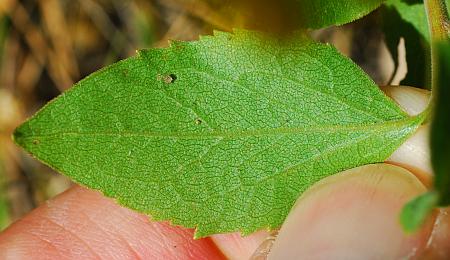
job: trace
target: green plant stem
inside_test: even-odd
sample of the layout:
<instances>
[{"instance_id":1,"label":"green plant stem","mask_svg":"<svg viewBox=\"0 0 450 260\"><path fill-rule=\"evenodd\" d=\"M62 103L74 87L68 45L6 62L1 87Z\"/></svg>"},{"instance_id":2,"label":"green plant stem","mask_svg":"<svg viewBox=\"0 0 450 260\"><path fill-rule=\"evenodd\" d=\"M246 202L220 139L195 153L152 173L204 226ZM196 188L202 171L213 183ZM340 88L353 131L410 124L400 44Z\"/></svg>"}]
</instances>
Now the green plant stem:
<instances>
[{"instance_id":1,"label":"green plant stem","mask_svg":"<svg viewBox=\"0 0 450 260\"><path fill-rule=\"evenodd\" d=\"M435 82L434 82L437 77L437 69L434 68L437 66L438 59L437 55L436 48L433 46L435 42L439 42L444 40L449 39L449 28L450 24L446 6L445 0L424 0L424 4L427 16L428 23L430 35L431 53L431 59L432 81L432 91L434 88Z\"/></svg>"},{"instance_id":2,"label":"green plant stem","mask_svg":"<svg viewBox=\"0 0 450 260\"><path fill-rule=\"evenodd\" d=\"M438 41L448 39L449 35L449 26L450 26L448 14L447 12L445 0L424 0L425 8L427 16L430 32L430 39L433 41Z\"/></svg>"},{"instance_id":3,"label":"green plant stem","mask_svg":"<svg viewBox=\"0 0 450 260\"><path fill-rule=\"evenodd\" d=\"M429 115L433 114L428 112L432 110L435 103L435 90L437 85L436 81L439 75L437 75L438 71L438 54L436 50L435 43L448 39L450 34L449 29L450 24L446 6L445 0L424 0L424 4L427 17L430 36L431 63L431 90L432 90L429 104L425 112Z\"/></svg>"}]
</instances>

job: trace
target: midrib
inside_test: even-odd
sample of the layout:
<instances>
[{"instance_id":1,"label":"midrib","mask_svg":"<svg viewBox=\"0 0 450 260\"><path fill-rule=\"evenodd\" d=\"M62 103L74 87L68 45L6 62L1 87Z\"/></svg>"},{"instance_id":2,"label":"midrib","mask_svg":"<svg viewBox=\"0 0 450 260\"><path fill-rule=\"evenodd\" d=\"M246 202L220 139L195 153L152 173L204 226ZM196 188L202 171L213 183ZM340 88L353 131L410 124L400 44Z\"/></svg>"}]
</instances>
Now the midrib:
<instances>
[{"instance_id":1,"label":"midrib","mask_svg":"<svg viewBox=\"0 0 450 260\"><path fill-rule=\"evenodd\" d=\"M326 125L286 128L288 127L260 129L245 130L239 131L213 131L192 133L175 132L163 133L165 132L140 132L122 131L118 132L110 131L64 131L46 134L35 133L31 135L24 137L24 139L69 136L92 136L133 137L165 138L184 139L198 139L221 138L236 138L258 136L268 136L284 134L298 134L310 132L339 132L362 131L366 131L370 132L396 128L403 128L407 126L411 126L422 121L421 116L416 116L414 117L409 117L399 120L385 121L380 123L370 124L338 125Z\"/></svg>"}]
</instances>

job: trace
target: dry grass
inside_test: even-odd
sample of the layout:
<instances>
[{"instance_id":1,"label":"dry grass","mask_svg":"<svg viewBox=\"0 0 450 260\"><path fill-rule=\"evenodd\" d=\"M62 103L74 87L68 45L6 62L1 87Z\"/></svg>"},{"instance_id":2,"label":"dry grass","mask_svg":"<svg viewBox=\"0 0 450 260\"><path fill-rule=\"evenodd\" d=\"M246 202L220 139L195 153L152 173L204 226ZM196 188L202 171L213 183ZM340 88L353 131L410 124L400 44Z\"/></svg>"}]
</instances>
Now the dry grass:
<instances>
[{"instance_id":1,"label":"dry grass","mask_svg":"<svg viewBox=\"0 0 450 260\"><path fill-rule=\"evenodd\" d=\"M14 128L43 105L63 91L70 88L73 84L97 69L134 54L137 49L155 46L164 46L169 38L190 40L196 38L199 33L207 33L205 23L199 18L186 12L180 4L169 5L164 1L135 0L131 1L109 0L80 0L76 1L66 0L0 0L0 229L7 224L1 219L7 216L9 221L13 221L44 201L67 188L71 183L68 179L37 162L21 151L12 143L10 137Z\"/></svg>"}]
</instances>

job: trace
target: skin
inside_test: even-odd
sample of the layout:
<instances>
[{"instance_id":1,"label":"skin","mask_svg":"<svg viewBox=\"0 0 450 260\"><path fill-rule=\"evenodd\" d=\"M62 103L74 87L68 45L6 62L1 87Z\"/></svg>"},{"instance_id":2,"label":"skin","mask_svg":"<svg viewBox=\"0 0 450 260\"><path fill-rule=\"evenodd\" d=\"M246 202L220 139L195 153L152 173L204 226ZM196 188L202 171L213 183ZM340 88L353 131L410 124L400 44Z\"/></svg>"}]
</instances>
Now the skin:
<instances>
[{"instance_id":1,"label":"skin","mask_svg":"<svg viewBox=\"0 0 450 260\"><path fill-rule=\"evenodd\" d=\"M388 161L389 165L376 166L370 170L364 168L357 174L347 171L327 178L315 185L299 199L281 229L278 237L273 246L269 259L276 259L292 257L314 259L340 258L353 259L393 259L401 257L443 259L449 256L450 230L448 208L435 213L418 233L409 236L402 232L396 220L403 203L426 190L431 178L426 146L426 126L394 153ZM262 259L268 256L266 250L272 246L273 239L267 239L269 232L261 231L243 238L238 234L222 234L199 240L193 240L193 230L172 226L167 223L153 222L148 217L117 205L113 200L103 196L98 192L75 186L34 210L0 234L0 259L227 259L249 259L253 254L253 259ZM385 92L395 98L406 111L414 110L428 99L428 94L407 87Z\"/></svg>"}]
</instances>

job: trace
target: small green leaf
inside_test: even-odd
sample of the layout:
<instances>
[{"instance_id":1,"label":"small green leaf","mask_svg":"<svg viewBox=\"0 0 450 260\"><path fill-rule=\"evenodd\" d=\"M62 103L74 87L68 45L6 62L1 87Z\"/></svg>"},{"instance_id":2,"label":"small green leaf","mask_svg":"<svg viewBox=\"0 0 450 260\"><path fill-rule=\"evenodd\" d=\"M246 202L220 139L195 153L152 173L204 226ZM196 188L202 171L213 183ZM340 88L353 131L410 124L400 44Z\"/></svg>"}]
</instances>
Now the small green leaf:
<instances>
[{"instance_id":1,"label":"small green leaf","mask_svg":"<svg viewBox=\"0 0 450 260\"><path fill-rule=\"evenodd\" d=\"M387 0L385 5L392 8L395 8L398 12L403 20L411 24L429 44L430 39L427 19L423 2L422 1L418 1L414 3L410 3L406 0Z\"/></svg>"},{"instance_id":2,"label":"small green leaf","mask_svg":"<svg viewBox=\"0 0 450 260\"><path fill-rule=\"evenodd\" d=\"M229 0L225 1L221 0L202 0L199 2L206 2L210 8L216 10L221 19L216 19L216 25L222 28L235 28L233 27L262 30L268 32L286 33L303 28L317 29L334 25L340 25L348 23L363 17L371 12L381 5L386 0L280 0L276 1L270 0ZM196 0L184 0L184 2L196 5Z\"/></svg>"},{"instance_id":3,"label":"small green leaf","mask_svg":"<svg viewBox=\"0 0 450 260\"><path fill-rule=\"evenodd\" d=\"M437 204L439 197L439 193L431 191L433 192L428 192L421 195L412 200L405 205L402 210L400 217L400 221L402 225L404 230L409 233L412 233L416 231L420 228L434 208Z\"/></svg>"},{"instance_id":4,"label":"small green leaf","mask_svg":"<svg viewBox=\"0 0 450 260\"><path fill-rule=\"evenodd\" d=\"M450 89L449 85L450 79L450 74L447 73L450 71L450 41L434 43L437 56L437 66L434 68L436 77L434 83L433 93L435 102L433 119L431 125L431 134L430 138L431 154L431 160L434 176L433 191L427 193L414 199L405 205L401 214L401 222L405 230L410 232L418 229L435 206L446 206L450 205L450 141L447 134L450 133Z\"/></svg>"},{"instance_id":5,"label":"small green leaf","mask_svg":"<svg viewBox=\"0 0 450 260\"><path fill-rule=\"evenodd\" d=\"M431 129L431 137L430 141L431 147L431 161L435 177L434 182L434 187L440 194L439 206L450 206L450 141L448 137L450 131L450 73L450 43L447 41L435 45L437 56L438 56L437 61L436 73L437 77L435 83L435 101L434 114Z\"/></svg>"},{"instance_id":6,"label":"small green leaf","mask_svg":"<svg viewBox=\"0 0 450 260\"><path fill-rule=\"evenodd\" d=\"M248 31L237 31L233 34L218 32L213 36L202 37L198 42L173 42L169 48L140 51L138 55L115 64L91 75L47 105L33 117L16 129L14 136L16 142L40 160L85 186L100 190L106 195L117 199L121 204L151 215L155 220L169 220L174 224L196 228L196 238L215 233L239 231L247 234L262 228L276 228L281 225L299 195L318 180L345 169L385 160L422 122L422 116L408 117L398 106L385 96L363 71L329 45L310 42L301 37L281 41Z\"/></svg>"},{"instance_id":7,"label":"small green leaf","mask_svg":"<svg viewBox=\"0 0 450 260\"><path fill-rule=\"evenodd\" d=\"M384 33L386 43L394 61L396 69L398 66L398 46L401 38L403 37L406 51L407 73L405 77L400 83L402 85L414 86L418 87L429 88L429 80L427 72L429 68L429 58L430 54L429 47L429 39L428 26L425 14L423 3L415 3L411 4L401 0L388 0L381 10L382 18L382 26Z\"/></svg>"},{"instance_id":8,"label":"small green leaf","mask_svg":"<svg viewBox=\"0 0 450 260\"><path fill-rule=\"evenodd\" d=\"M447 14L450 14L450 0L445 0L445 2L447 9Z\"/></svg>"},{"instance_id":9,"label":"small green leaf","mask_svg":"<svg viewBox=\"0 0 450 260\"><path fill-rule=\"evenodd\" d=\"M1 148L0 151L0 231L4 230L10 223L11 219L10 218L10 211L7 194L6 189L7 185L6 174L4 163L4 157L3 159Z\"/></svg>"},{"instance_id":10,"label":"small green leaf","mask_svg":"<svg viewBox=\"0 0 450 260\"><path fill-rule=\"evenodd\" d=\"M298 0L300 11L299 17L303 25L309 28L316 29L333 25L340 25L348 23L358 19L368 14L380 6L385 0L348 0L344 1L340 0Z\"/></svg>"}]
</instances>

